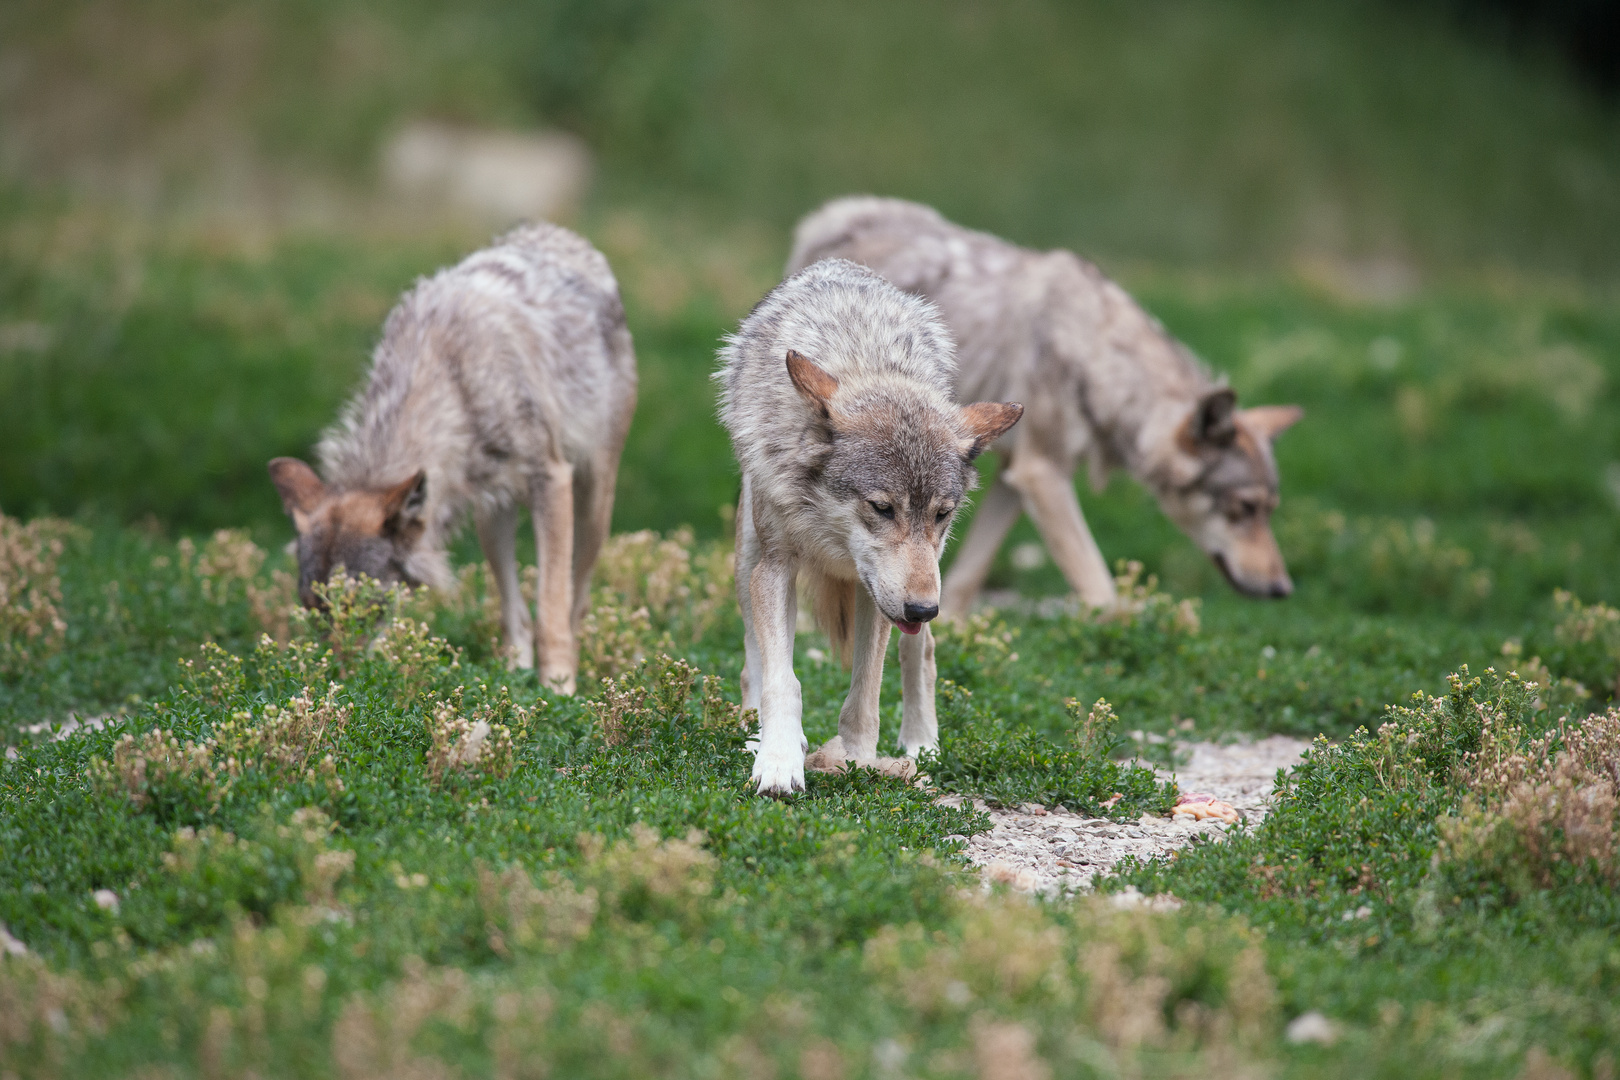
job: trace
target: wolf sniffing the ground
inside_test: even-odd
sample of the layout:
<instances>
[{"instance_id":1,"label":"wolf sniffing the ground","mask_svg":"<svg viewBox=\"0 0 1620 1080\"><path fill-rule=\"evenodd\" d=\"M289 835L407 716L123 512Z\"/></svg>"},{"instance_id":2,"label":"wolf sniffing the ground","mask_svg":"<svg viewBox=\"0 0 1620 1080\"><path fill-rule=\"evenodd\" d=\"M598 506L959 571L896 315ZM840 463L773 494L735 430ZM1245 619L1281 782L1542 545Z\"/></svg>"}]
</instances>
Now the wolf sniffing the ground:
<instances>
[{"instance_id":1,"label":"wolf sniffing the ground","mask_svg":"<svg viewBox=\"0 0 1620 1080\"><path fill-rule=\"evenodd\" d=\"M985 402L958 407L950 397L955 364L951 338L932 303L895 288L871 270L837 258L817 263L784 281L754 309L720 351L721 414L743 473L737 519L737 588L745 629L744 708L758 708L760 730L752 776L762 795L803 790L805 752L800 685L793 672L797 576L804 574L818 622L853 665L850 691L840 713L838 738L847 759L870 760L878 750L880 676L892 625L901 629L903 708L899 742L909 756L936 745L934 642L927 625L940 611L939 558L955 513L977 476L971 461L1018 421L1023 406Z\"/></svg>"},{"instance_id":2,"label":"wolf sniffing the ground","mask_svg":"<svg viewBox=\"0 0 1620 1080\"><path fill-rule=\"evenodd\" d=\"M590 575L609 526L618 464L635 403L637 369L617 285L606 259L581 237L558 226L540 224L517 229L456 265L418 283L390 313L367 382L316 448L325 479L297 458L276 458L268 469L297 530L300 596L306 605L316 601L312 588L339 567L387 582L453 587L444 543L470 510L499 592L505 640L515 666L534 667L537 635L540 677L550 688L573 694L578 660L576 634L587 603ZM537 543L539 588L536 635L521 594L515 551L517 515L523 505L531 511Z\"/></svg>"},{"instance_id":3,"label":"wolf sniffing the ground","mask_svg":"<svg viewBox=\"0 0 1620 1080\"><path fill-rule=\"evenodd\" d=\"M1108 607L1116 600L1112 575L1086 524L1072 476L1085 459L1093 487L1100 490L1112 468L1123 466L1155 495L1162 509L1211 559L1233 586L1249 596L1287 597L1294 588L1269 523L1280 490L1271 441L1303 415L1294 405L1237 409L1234 392L1214 381L1194 356L1095 266L1066 251L1037 252L949 222L930 207L900 200L858 197L835 200L799 222L787 274L823 258L842 257L873 268L899 288L935 301L958 343L957 401L1013 397L1028 403L1028 413L1016 430L995 444L1003 466L982 502L945 582L942 606L948 616L966 611L981 588L1002 541L1023 510L1029 513L1054 560L1084 603Z\"/></svg>"}]
</instances>

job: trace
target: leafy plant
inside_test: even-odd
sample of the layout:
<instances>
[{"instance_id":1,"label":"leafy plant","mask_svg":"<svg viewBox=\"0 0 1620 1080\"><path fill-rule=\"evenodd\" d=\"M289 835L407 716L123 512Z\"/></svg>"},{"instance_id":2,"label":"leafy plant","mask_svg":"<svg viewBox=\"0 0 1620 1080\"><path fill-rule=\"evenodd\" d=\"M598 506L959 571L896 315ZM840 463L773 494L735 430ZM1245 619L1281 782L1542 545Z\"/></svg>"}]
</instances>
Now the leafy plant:
<instances>
[{"instance_id":1,"label":"leafy plant","mask_svg":"<svg viewBox=\"0 0 1620 1080\"><path fill-rule=\"evenodd\" d=\"M1054 743L1028 729L1011 728L974 704L971 692L943 680L936 691L942 719L939 749L923 755L918 765L942 790L981 795L1008 807L1030 802L1046 805L1063 805L1088 814L1128 819L1146 812L1167 813L1174 798L1174 787L1158 784L1151 769L1118 764L1109 756L1121 746L1116 717L1107 702L1100 700L1082 717L1080 704L1072 699L1065 704L1072 726L1069 746Z\"/></svg>"}]
</instances>

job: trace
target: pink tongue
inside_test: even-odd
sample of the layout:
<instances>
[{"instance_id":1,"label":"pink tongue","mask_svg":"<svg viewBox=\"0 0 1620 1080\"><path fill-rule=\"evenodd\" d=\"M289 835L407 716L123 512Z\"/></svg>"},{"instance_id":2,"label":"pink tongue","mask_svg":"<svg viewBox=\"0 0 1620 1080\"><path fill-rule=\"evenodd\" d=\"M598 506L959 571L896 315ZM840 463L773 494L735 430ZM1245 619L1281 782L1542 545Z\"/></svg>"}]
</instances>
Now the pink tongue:
<instances>
[{"instance_id":1,"label":"pink tongue","mask_svg":"<svg viewBox=\"0 0 1620 1080\"><path fill-rule=\"evenodd\" d=\"M923 624L920 622L897 621L896 624L901 632L910 635L914 635L920 632Z\"/></svg>"}]
</instances>

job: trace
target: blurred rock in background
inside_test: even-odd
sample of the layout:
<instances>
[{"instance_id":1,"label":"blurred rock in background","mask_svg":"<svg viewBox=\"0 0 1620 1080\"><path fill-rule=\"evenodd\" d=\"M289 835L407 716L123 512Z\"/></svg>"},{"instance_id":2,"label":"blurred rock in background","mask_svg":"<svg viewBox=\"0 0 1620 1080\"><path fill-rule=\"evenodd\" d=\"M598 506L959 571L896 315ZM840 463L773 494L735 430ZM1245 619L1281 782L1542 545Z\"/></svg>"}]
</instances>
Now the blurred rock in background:
<instances>
[{"instance_id":1,"label":"blurred rock in background","mask_svg":"<svg viewBox=\"0 0 1620 1080\"><path fill-rule=\"evenodd\" d=\"M563 132L507 132L463 128L431 122L414 122L404 127L382 147L382 177L391 191L407 199L434 204L502 226L518 220L567 218L577 213L591 176L592 160L582 140Z\"/></svg>"}]
</instances>

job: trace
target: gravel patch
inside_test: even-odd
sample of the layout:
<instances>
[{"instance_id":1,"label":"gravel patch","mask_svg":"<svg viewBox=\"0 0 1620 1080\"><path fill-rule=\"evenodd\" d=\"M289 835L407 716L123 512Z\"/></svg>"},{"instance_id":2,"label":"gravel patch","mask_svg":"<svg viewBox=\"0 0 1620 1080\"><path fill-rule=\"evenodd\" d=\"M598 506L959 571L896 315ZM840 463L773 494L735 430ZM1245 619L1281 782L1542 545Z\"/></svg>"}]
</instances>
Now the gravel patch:
<instances>
[{"instance_id":1,"label":"gravel patch","mask_svg":"<svg viewBox=\"0 0 1620 1080\"><path fill-rule=\"evenodd\" d=\"M76 734L100 731L116 717L110 713L81 717L71 711L65 720L58 722L46 721L18 726L18 731L30 739L43 735L48 736L51 741L60 741ZM19 756L16 746L7 746L5 752L6 760L16 760Z\"/></svg>"},{"instance_id":2,"label":"gravel patch","mask_svg":"<svg viewBox=\"0 0 1620 1080\"><path fill-rule=\"evenodd\" d=\"M969 801L992 819L993 829L966 839L966 858L982 870L987 881L1008 883L1020 890L1052 895L1067 891L1089 891L1094 874L1111 875L1118 863L1128 856L1146 859L1170 855L1199 836L1222 840L1229 827L1218 822L1143 815L1138 821L1122 823L1029 804L1015 809L996 809L958 794L939 798L940 805L960 806ZM1176 757L1186 762L1173 770L1157 769L1160 779L1175 779L1182 792L1207 792L1237 809L1249 824L1257 823L1268 811L1277 770L1294 767L1309 744L1308 740L1276 735L1261 739L1224 744L1208 742L1178 743Z\"/></svg>"}]
</instances>

